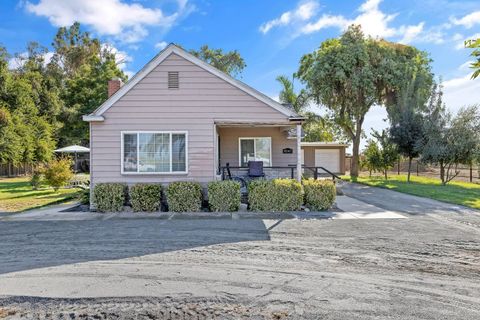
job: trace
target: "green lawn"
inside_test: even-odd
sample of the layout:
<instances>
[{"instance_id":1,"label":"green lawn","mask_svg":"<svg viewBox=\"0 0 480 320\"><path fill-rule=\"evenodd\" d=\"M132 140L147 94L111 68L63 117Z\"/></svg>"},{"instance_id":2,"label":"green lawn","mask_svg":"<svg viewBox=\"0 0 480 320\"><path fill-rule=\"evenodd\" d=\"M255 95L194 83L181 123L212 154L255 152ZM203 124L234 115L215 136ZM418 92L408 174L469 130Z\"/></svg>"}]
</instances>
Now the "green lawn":
<instances>
[{"instance_id":1,"label":"green lawn","mask_svg":"<svg viewBox=\"0 0 480 320\"><path fill-rule=\"evenodd\" d=\"M406 180L406 175L390 175L387 181L381 177L375 177L361 176L355 182L372 186L390 189L401 192L414 195L466 206L480 210L480 184L458 181L451 181L446 186L442 186L439 179L423 177L412 176L409 184ZM343 177L343 179L351 181L350 176Z\"/></svg>"},{"instance_id":2,"label":"green lawn","mask_svg":"<svg viewBox=\"0 0 480 320\"><path fill-rule=\"evenodd\" d=\"M32 189L29 183L29 178L23 177L19 178L0 178L0 212L18 212L40 207L50 204L58 203L74 199L78 197L80 193L80 189L76 188L66 189L61 189L56 192L52 189L43 187L39 190L32 190Z\"/></svg>"}]
</instances>

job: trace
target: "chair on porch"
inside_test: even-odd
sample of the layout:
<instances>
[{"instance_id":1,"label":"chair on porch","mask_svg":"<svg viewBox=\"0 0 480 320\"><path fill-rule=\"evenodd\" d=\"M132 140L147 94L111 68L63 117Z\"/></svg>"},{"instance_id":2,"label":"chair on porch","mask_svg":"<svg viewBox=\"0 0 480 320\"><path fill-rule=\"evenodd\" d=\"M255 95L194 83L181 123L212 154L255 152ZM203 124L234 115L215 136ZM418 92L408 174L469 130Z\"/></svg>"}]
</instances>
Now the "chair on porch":
<instances>
[{"instance_id":1,"label":"chair on porch","mask_svg":"<svg viewBox=\"0 0 480 320\"><path fill-rule=\"evenodd\" d=\"M265 174L263 168L263 161L248 161L248 176L252 178L265 177Z\"/></svg>"}]
</instances>

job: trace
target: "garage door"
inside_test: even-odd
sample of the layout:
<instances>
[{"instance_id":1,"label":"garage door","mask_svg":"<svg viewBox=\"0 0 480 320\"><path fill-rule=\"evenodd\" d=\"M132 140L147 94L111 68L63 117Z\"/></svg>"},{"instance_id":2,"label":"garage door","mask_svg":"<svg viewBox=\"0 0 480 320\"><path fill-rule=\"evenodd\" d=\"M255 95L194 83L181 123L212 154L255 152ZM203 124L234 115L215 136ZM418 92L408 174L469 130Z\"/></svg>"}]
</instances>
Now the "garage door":
<instances>
[{"instance_id":1,"label":"garage door","mask_svg":"<svg viewBox=\"0 0 480 320\"><path fill-rule=\"evenodd\" d=\"M330 171L334 173L340 173L340 149L315 149L315 167L323 167Z\"/></svg>"}]
</instances>

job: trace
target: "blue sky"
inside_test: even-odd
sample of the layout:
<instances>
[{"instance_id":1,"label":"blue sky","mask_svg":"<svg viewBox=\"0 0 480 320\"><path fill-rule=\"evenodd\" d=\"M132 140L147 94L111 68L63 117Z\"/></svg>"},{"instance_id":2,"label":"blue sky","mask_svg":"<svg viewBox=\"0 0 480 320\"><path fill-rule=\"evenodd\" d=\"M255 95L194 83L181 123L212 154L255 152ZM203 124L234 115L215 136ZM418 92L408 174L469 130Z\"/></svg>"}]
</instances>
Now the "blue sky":
<instances>
[{"instance_id":1,"label":"blue sky","mask_svg":"<svg viewBox=\"0 0 480 320\"><path fill-rule=\"evenodd\" d=\"M360 23L367 34L413 45L428 52L433 60L434 73L444 81L446 106L455 112L463 105L480 102L480 79L469 80L471 72L468 68L469 50L463 48L463 40L480 36L480 1L428 0L384 0L344 1L310 0L302 1L258 0L227 1L199 0L43 0L2 0L0 4L0 42L11 54L25 52L27 41L36 41L49 47L58 27L78 20L85 30L109 43L123 61L122 68L129 74L135 73L167 43L175 42L187 48L198 48L203 44L228 50L237 49L246 60L247 66L242 76L243 81L272 97L276 97L280 88L274 78L281 74L290 75L297 70L300 57L318 47L324 39L338 36L350 23ZM379 128L385 126L382 120L386 116L381 107L374 107L367 116L365 130L370 132L370 127Z\"/></svg>"}]
</instances>

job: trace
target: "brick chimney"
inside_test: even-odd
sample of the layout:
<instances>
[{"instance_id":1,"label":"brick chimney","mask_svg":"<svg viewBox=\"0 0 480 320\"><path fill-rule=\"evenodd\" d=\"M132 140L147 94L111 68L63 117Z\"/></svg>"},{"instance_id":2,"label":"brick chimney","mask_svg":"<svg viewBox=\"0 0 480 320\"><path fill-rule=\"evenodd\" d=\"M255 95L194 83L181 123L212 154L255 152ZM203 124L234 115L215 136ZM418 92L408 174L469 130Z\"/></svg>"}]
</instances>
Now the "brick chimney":
<instances>
[{"instance_id":1,"label":"brick chimney","mask_svg":"<svg viewBox=\"0 0 480 320\"><path fill-rule=\"evenodd\" d=\"M122 80L119 78L114 78L108 81L108 98L110 98L114 93L120 89L123 84Z\"/></svg>"}]
</instances>

